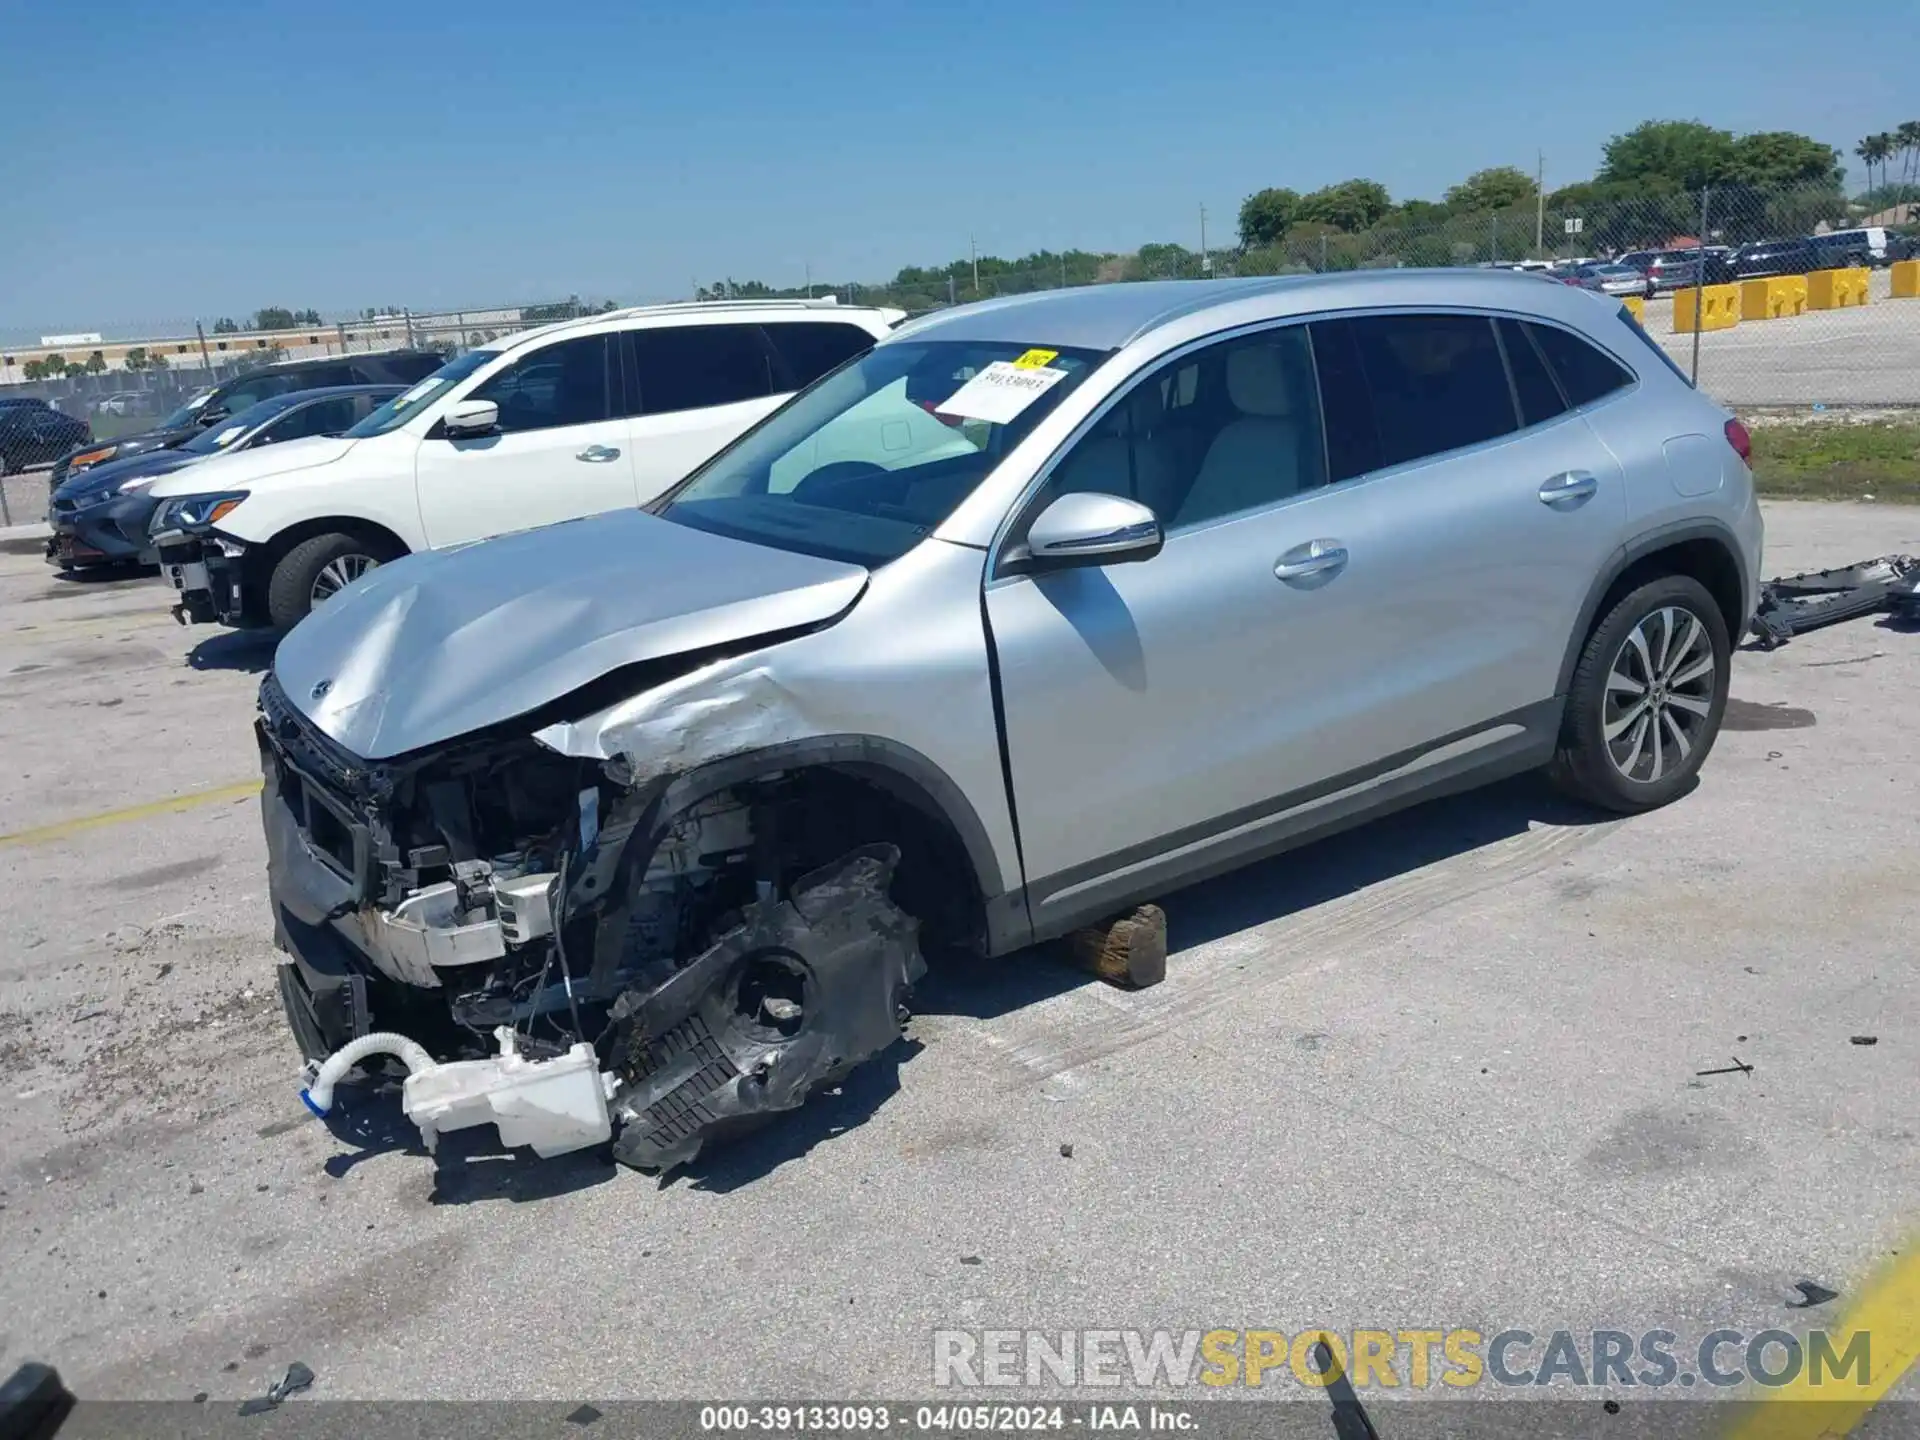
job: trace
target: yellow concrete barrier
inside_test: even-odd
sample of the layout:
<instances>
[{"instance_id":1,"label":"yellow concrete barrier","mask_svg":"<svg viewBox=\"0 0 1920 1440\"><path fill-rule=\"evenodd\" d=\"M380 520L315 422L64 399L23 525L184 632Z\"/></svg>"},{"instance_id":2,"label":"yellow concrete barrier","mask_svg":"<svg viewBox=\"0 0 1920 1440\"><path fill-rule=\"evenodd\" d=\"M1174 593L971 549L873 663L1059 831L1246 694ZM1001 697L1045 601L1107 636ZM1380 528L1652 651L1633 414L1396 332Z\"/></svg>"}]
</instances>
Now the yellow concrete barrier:
<instances>
[{"instance_id":1,"label":"yellow concrete barrier","mask_svg":"<svg viewBox=\"0 0 1920 1440\"><path fill-rule=\"evenodd\" d=\"M1643 296L1634 295L1625 297L1624 304L1633 316L1636 322L1644 325L1645 319L1645 301Z\"/></svg>"},{"instance_id":2,"label":"yellow concrete barrier","mask_svg":"<svg viewBox=\"0 0 1920 1440\"><path fill-rule=\"evenodd\" d=\"M1690 333L1697 327L1704 331L1732 328L1740 318L1740 294L1738 285L1724 284L1676 289L1673 295L1673 333Z\"/></svg>"},{"instance_id":3,"label":"yellow concrete barrier","mask_svg":"<svg viewBox=\"0 0 1920 1440\"><path fill-rule=\"evenodd\" d=\"M1895 262L1889 267L1892 298L1920 298L1920 258Z\"/></svg>"},{"instance_id":4,"label":"yellow concrete barrier","mask_svg":"<svg viewBox=\"0 0 1920 1440\"><path fill-rule=\"evenodd\" d=\"M1748 280L1740 283L1740 319L1749 321L1800 315L1807 307L1808 286L1804 276L1782 276Z\"/></svg>"},{"instance_id":5,"label":"yellow concrete barrier","mask_svg":"<svg viewBox=\"0 0 1920 1440\"><path fill-rule=\"evenodd\" d=\"M1869 270L1853 267L1811 272L1806 276L1808 291L1808 309L1826 310L1865 305L1868 301Z\"/></svg>"}]
</instances>

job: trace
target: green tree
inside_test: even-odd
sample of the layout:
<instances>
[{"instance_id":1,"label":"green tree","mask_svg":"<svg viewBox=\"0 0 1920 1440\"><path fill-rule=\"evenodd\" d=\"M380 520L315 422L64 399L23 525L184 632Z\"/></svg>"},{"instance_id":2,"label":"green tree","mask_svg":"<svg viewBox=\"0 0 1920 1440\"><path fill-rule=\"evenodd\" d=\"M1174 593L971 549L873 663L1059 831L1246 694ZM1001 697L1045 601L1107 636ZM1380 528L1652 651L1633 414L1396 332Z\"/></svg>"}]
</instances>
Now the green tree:
<instances>
[{"instance_id":1,"label":"green tree","mask_svg":"<svg viewBox=\"0 0 1920 1440\"><path fill-rule=\"evenodd\" d=\"M1795 132L1772 131L1747 134L1734 141L1732 164L1727 178L1759 189L1778 190L1799 187L1838 189L1843 176L1838 150Z\"/></svg>"},{"instance_id":2,"label":"green tree","mask_svg":"<svg viewBox=\"0 0 1920 1440\"><path fill-rule=\"evenodd\" d=\"M1884 132L1864 137L1855 147L1855 155L1863 161L1866 171L1866 187L1870 192L1874 187L1874 165L1880 165L1880 186L1885 187L1887 183L1886 165L1895 150L1893 135Z\"/></svg>"},{"instance_id":3,"label":"green tree","mask_svg":"<svg viewBox=\"0 0 1920 1440\"><path fill-rule=\"evenodd\" d=\"M130 372L138 372L146 370L149 366L150 359L148 350L144 347L133 347L127 352L123 362L125 368Z\"/></svg>"},{"instance_id":4,"label":"green tree","mask_svg":"<svg viewBox=\"0 0 1920 1440\"><path fill-rule=\"evenodd\" d=\"M1296 220L1301 198L1295 191L1285 188L1266 188L1246 198L1240 208L1238 218L1239 242L1242 248L1254 248L1272 244L1290 228Z\"/></svg>"},{"instance_id":5,"label":"green tree","mask_svg":"<svg viewBox=\"0 0 1920 1440\"><path fill-rule=\"evenodd\" d=\"M1509 209L1535 200L1536 183L1533 177L1513 166L1500 166L1481 170L1445 192L1445 203L1453 210L1467 213Z\"/></svg>"},{"instance_id":6,"label":"green tree","mask_svg":"<svg viewBox=\"0 0 1920 1440\"><path fill-rule=\"evenodd\" d=\"M108 367L101 350L96 349L89 354L83 368L85 373L91 375L97 375L105 372Z\"/></svg>"},{"instance_id":7,"label":"green tree","mask_svg":"<svg viewBox=\"0 0 1920 1440\"><path fill-rule=\"evenodd\" d=\"M1381 219L1392 207L1391 197L1384 186L1373 180L1354 178L1312 192L1301 198L1296 219L1301 222L1329 225L1341 231L1352 232L1368 228Z\"/></svg>"},{"instance_id":8,"label":"green tree","mask_svg":"<svg viewBox=\"0 0 1920 1440\"><path fill-rule=\"evenodd\" d=\"M316 309L309 308L303 311L296 312L294 318L295 323L300 325L315 326L321 325L323 322L319 313Z\"/></svg>"},{"instance_id":9,"label":"green tree","mask_svg":"<svg viewBox=\"0 0 1920 1440\"><path fill-rule=\"evenodd\" d=\"M42 358L43 369L48 377L56 377L65 374L68 367L68 362L62 353L55 352Z\"/></svg>"},{"instance_id":10,"label":"green tree","mask_svg":"<svg viewBox=\"0 0 1920 1440\"><path fill-rule=\"evenodd\" d=\"M293 328L297 322L293 311L280 307L268 307L256 311L253 317L252 328L263 331L287 329Z\"/></svg>"},{"instance_id":11,"label":"green tree","mask_svg":"<svg viewBox=\"0 0 1920 1440\"><path fill-rule=\"evenodd\" d=\"M1198 256L1179 245L1170 243L1152 243L1139 247L1138 257L1144 278L1193 278L1199 275Z\"/></svg>"},{"instance_id":12,"label":"green tree","mask_svg":"<svg viewBox=\"0 0 1920 1440\"><path fill-rule=\"evenodd\" d=\"M1595 179L1601 182L1631 183L1651 191L1678 189L1695 190L1727 180L1734 169L1735 143L1732 134L1697 121L1649 121L1608 140L1603 147L1603 163Z\"/></svg>"},{"instance_id":13,"label":"green tree","mask_svg":"<svg viewBox=\"0 0 1920 1440\"><path fill-rule=\"evenodd\" d=\"M48 373L44 360L38 359L30 359L23 364L22 371L24 378L29 381L37 381L48 378Z\"/></svg>"},{"instance_id":14,"label":"green tree","mask_svg":"<svg viewBox=\"0 0 1920 1440\"><path fill-rule=\"evenodd\" d=\"M1912 183L1920 169L1920 121L1908 121L1899 125L1892 135L1892 143L1904 157L1902 172L1902 183Z\"/></svg>"},{"instance_id":15,"label":"green tree","mask_svg":"<svg viewBox=\"0 0 1920 1440\"><path fill-rule=\"evenodd\" d=\"M238 333L241 328L239 324L230 318L223 317L216 319L212 327L213 333L220 334Z\"/></svg>"}]
</instances>

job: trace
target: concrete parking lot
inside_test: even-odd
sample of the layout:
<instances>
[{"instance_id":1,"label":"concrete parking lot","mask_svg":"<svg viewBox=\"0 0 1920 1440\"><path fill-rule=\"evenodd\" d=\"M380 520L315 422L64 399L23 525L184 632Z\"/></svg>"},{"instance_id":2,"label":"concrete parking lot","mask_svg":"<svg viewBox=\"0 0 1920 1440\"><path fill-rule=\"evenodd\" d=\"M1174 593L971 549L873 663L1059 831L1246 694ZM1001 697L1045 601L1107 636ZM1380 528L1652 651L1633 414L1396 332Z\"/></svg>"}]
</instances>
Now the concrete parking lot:
<instances>
[{"instance_id":1,"label":"concrete parking lot","mask_svg":"<svg viewBox=\"0 0 1920 1440\"><path fill-rule=\"evenodd\" d=\"M1758 1330L1833 1322L1920 1220L1919 849L1910 843L1920 788L1911 710L1920 679L1920 637L1862 620L1737 658L1728 727L1693 796L1630 821L1574 811L1531 780L1440 803L1167 899L1174 951L1164 985L1124 994L1036 955L931 979L906 1042L785 1123L709 1156L664 1186L582 1156L544 1163L450 1136L436 1168L389 1106L361 1101L332 1131L301 1108L296 1054L278 1015L249 725L263 642L172 623L157 579L59 580L33 553L0 553L0 853L9 880L0 896L0 1361L53 1360L83 1397L246 1397L297 1358L318 1372L315 1398L830 1398L928 1395L936 1327L1392 1328ZM1768 566L1777 572L1920 548L1920 511L1852 505L1771 507ZM1811 1311L1787 1308L1801 1279L1840 1294Z\"/></svg>"},{"instance_id":2,"label":"concrete parking lot","mask_svg":"<svg viewBox=\"0 0 1920 1440\"><path fill-rule=\"evenodd\" d=\"M1700 386L1729 406L1817 406L1920 405L1920 299L1890 299L1890 276L1885 269L1870 274L1869 305L1762 321L1744 321L1730 329L1704 332L1700 337ZM1672 297L1663 295L1647 303L1645 327L1684 371L1691 373L1694 335L1672 333Z\"/></svg>"}]
</instances>

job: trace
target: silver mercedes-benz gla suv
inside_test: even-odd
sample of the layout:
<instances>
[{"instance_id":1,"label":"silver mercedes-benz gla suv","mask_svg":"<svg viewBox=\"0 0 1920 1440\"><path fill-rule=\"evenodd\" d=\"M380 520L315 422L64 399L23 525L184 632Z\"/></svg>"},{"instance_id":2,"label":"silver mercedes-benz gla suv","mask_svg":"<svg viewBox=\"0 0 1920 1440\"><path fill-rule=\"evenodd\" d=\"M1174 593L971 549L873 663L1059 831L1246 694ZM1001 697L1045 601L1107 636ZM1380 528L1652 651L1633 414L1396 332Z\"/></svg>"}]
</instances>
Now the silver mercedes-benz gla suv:
<instances>
[{"instance_id":1,"label":"silver mercedes-benz gla suv","mask_svg":"<svg viewBox=\"0 0 1920 1440\"><path fill-rule=\"evenodd\" d=\"M1692 784L1721 724L1732 648L1751 615L1762 534L1740 422L1689 385L1615 300L1506 272L1401 272L1091 287L979 303L911 321L806 390L648 507L403 559L356 583L292 630L263 688L260 734L283 993L293 1029L311 1060L356 1045L324 1078L385 1052L416 1073L467 1056L483 1067L458 1083L502 1110L493 1078L564 1063L592 1071L607 1114L582 1130L643 1167L675 1164L712 1136L800 1100L897 1036L904 994L934 944L1010 953L1260 856L1427 797L1537 766L1592 804L1632 812L1672 801Z\"/></svg>"}]
</instances>

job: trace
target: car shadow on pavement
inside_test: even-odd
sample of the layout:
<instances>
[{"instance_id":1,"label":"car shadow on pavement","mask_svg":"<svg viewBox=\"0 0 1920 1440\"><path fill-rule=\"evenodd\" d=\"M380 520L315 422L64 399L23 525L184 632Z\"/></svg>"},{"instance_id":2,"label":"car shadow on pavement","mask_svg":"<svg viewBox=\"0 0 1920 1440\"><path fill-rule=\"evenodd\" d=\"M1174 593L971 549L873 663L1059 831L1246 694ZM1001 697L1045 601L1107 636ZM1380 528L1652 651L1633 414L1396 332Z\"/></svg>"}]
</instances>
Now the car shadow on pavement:
<instances>
[{"instance_id":1,"label":"car shadow on pavement","mask_svg":"<svg viewBox=\"0 0 1920 1440\"><path fill-rule=\"evenodd\" d=\"M152 580L160 574L157 566L134 563L92 565L70 570L53 570L51 577L58 584L82 588L108 587ZM43 549L45 542L37 542Z\"/></svg>"},{"instance_id":2,"label":"car shadow on pavement","mask_svg":"<svg viewBox=\"0 0 1920 1440\"><path fill-rule=\"evenodd\" d=\"M1575 827L1608 822L1620 818L1565 798L1537 772L1453 796L1437 799L1175 892L1160 902L1167 915L1170 971L1177 969L1178 952L1305 910L1412 871L1525 834L1535 822L1554 827Z\"/></svg>"},{"instance_id":3,"label":"car shadow on pavement","mask_svg":"<svg viewBox=\"0 0 1920 1440\"><path fill-rule=\"evenodd\" d=\"M187 664L192 668L203 671L236 671L248 673L262 673L271 665L277 644L277 638L271 631L235 630L217 633L196 644L187 656Z\"/></svg>"}]
</instances>

